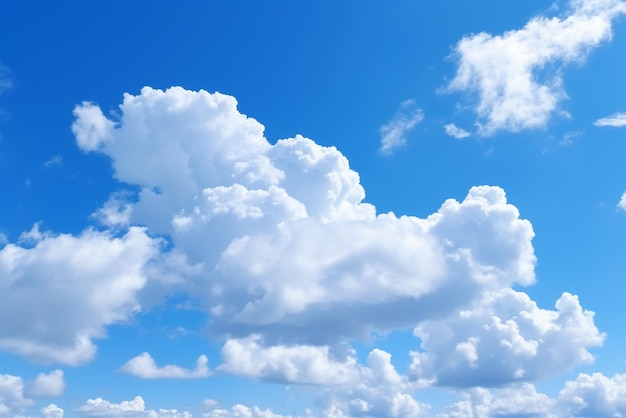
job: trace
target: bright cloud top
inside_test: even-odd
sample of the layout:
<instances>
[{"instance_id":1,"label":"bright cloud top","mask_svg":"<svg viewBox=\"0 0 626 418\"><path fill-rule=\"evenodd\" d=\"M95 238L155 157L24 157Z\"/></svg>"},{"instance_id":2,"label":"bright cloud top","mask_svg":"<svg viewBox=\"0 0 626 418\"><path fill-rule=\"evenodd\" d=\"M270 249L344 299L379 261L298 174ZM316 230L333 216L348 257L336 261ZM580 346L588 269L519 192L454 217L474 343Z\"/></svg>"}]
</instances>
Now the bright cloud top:
<instances>
[{"instance_id":1,"label":"bright cloud top","mask_svg":"<svg viewBox=\"0 0 626 418\"><path fill-rule=\"evenodd\" d=\"M480 122L479 134L489 136L499 131L517 131L545 126L553 113L559 109L559 104L566 96L560 74L561 65L573 62L583 62L592 49L611 38L612 19L626 12L626 3L620 0L570 0L568 14L561 17L548 18L540 16L532 19L522 29L509 31L495 36L483 32L463 38L456 46L455 53L458 60L458 69L455 77L448 86L448 91L463 91L477 94L478 100L475 109ZM549 65L555 69L545 69Z\"/></svg>"},{"instance_id":2,"label":"bright cloud top","mask_svg":"<svg viewBox=\"0 0 626 418\"><path fill-rule=\"evenodd\" d=\"M406 135L419 123L425 118L422 110L417 108L414 100L407 100L401 104L401 108L389 122L380 127L381 139L381 144L379 151L384 154L391 154L396 150L406 145Z\"/></svg>"},{"instance_id":3,"label":"bright cloud top","mask_svg":"<svg viewBox=\"0 0 626 418\"><path fill-rule=\"evenodd\" d=\"M621 127L626 126L626 112L624 113L616 113L610 116L596 120L594 123L595 126L604 127Z\"/></svg>"}]
</instances>

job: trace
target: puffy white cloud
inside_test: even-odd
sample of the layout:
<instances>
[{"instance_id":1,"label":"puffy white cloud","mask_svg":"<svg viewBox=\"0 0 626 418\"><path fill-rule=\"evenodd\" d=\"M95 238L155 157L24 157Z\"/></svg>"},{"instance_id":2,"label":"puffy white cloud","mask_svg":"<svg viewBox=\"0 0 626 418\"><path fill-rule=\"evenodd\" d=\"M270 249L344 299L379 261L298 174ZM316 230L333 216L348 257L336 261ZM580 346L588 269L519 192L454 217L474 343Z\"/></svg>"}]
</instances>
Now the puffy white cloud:
<instances>
[{"instance_id":1,"label":"puffy white cloud","mask_svg":"<svg viewBox=\"0 0 626 418\"><path fill-rule=\"evenodd\" d=\"M356 381L359 374L356 361L351 352L335 353L327 346L305 346L301 345L291 346L278 345L266 348L259 343L260 336L253 336L239 340L230 340L225 343L221 352L223 361L218 370L233 374L237 374L264 380L292 383L328 385L334 385Z\"/></svg>"},{"instance_id":2,"label":"puffy white cloud","mask_svg":"<svg viewBox=\"0 0 626 418\"><path fill-rule=\"evenodd\" d=\"M538 417L553 418L559 416L555 414L555 401L544 394L538 393L532 384L522 384L515 386L491 391L483 388L475 388L470 390L463 395L464 399L446 408L445 412L437 415L438 418L471 417L481 418L500 417Z\"/></svg>"},{"instance_id":3,"label":"puffy white cloud","mask_svg":"<svg viewBox=\"0 0 626 418\"><path fill-rule=\"evenodd\" d=\"M457 139L463 139L468 137L472 135L467 131L463 129L458 127L455 124L451 123L445 125L444 128L446 134L453 137Z\"/></svg>"},{"instance_id":4,"label":"puffy white cloud","mask_svg":"<svg viewBox=\"0 0 626 418\"><path fill-rule=\"evenodd\" d=\"M626 126L626 112L621 113L616 113L607 117L601 118L592 123L596 126L603 127L621 127Z\"/></svg>"},{"instance_id":5,"label":"puffy white cloud","mask_svg":"<svg viewBox=\"0 0 626 418\"><path fill-rule=\"evenodd\" d=\"M424 119L424 114L422 110L416 107L415 101L411 100L407 100L401 104L401 110L388 122L380 127L381 141L381 145L379 151L384 154L391 154L397 149L406 145L406 135L419 123Z\"/></svg>"},{"instance_id":6,"label":"puffy white cloud","mask_svg":"<svg viewBox=\"0 0 626 418\"><path fill-rule=\"evenodd\" d=\"M61 408L54 404L50 404L50 405L44 407L39 410L43 414L44 418L63 418L64 414L64 410Z\"/></svg>"},{"instance_id":7,"label":"puffy white cloud","mask_svg":"<svg viewBox=\"0 0 626 418\"><path fill-rule=\"evenodd\" d=\"M84 102L81 106L77 106L74 110L74 114L77 120L72 124L72 130L80 147L84 150L94 151L100 148L105 140L109 137L110 133L114 126L113 122L106 118L99 107L90 103Z\"/></svg>"},{"instance_id":8,"label":"puffy white cloud","mask_svg":"<svg viewBox=\"0 0 626 418\"><path fill-rule=\"evenodd\" d=\"M86 362L92 358L96 349L92 339L105 337L107 325L125 320L139 308L135 295L146 283L144 268L146 263L159 252L159 242L147 236L143 228L131 227L123 236L115 237L106 232L87 230L77 236L65 234L56 235L40 232L37 225L30 232L23 234L18 244L7 244L0 252L0 316L14 320L0 322L0 348L42 362L57 362L74 365Z\"/></svg>"},{"instance_id":9,"label":"puffy white cloud","mask_svg":"<svg viewBox=\"0 0 626 418\"><path fill-rule=\"evenodd\" d=\"M173 365L167 365L159 367L149 353L145 352L128 361L120 370L126 373L145 379L190 379L208 377L210 373L208 366L208 360L206 356L202 355L198 358L194 369L188 369Z\"/></svg>"},{"instance_id":10,"label":"puffy white cloud","mask_svg":"<svg viewBox=\"0 0 626 418\"><path fill-rule=\"evenodd\" d=\"M475 108L480 124L479 134L490 136L499 130L514 131L545 126L553 113L559 109L559 103L566 97L560 72L561 65L572 62L583 62L594 47L611 38L612 19L626 12L626 4L621 0L570 0L568 12L563 16L550 18L539 16L532 19L521 29L494 36L483 32L463 38L454 48L458 62L457 73L448 86L448 91L465 91L477 94L479 100Z\"/></svg>"},{"instance_id":11,"label":"puffy white cloud","mask_svg":"<svg viewBox=\"0 0 626 418\"><path fill-rule=\"evenodd\" d=\"M558 405L565 415L570 416L591 417L617 417L626 416L626 374L616 374L611 378L607 377L600 373L595 373L591 375L585 374L580 374L575 381L568 381L560 392L558 400Z\"/></svg>"},{"instance_id":12,"label":"puffy white cloud","mask_svg":"<svg viewBox=\"0 0 626 418\"><path fill-rule=\"evenodd\" d=\"M32 406L32 400L28 399L24 397L24 385L21 377L5 374L0 374L0 417L6 416L10 417L14 416L27 407Z\"/></svg>"},{"instance_id":13,"label":"puffy white cloud","mask_svg":"<svg viewBox=\"0 0 626 418\"><path fill-rule=\"evenodd\" d=\"M179 411L175 409L165 410L166 409L154 410L146 410L145 403L141 396L136 396L132 401L123 401L119 403L112 403L101 398L92 399L88 399L85 404L79 407L77 411L84 415L89 416L118 417L143 418L191 418L192 416L188 411Z\"/></svg>"},{"instance_id":14,"label":"puffy white cloud","mask_svg":"<svg viewBox=\"0 0 626 418\"><path fill-rule=\"evenodd\" d=\"M38 374L34 381L27 385L27 394L31 397L55 397L63 395L65 388L64 374L62 370L55 370L47 374L43 373Z\"/></svg>"},{"instance_id":15,"label":"puffy white cloud","mask_svg":"<svg viewBox=\"0 0 626 418\"><path fill-rule=\"evenodd\" d=\"M516 381L531 381L567 370L579 364L589 364L594 360L588 349L602 344L605 336L596 329L593 320L593 312L583 311L576 297L565 292L556 303L556 311L540 309L526 294L509 289L496 292L488 292L470 309L460 311L447 318L425 321L414 331L422 340L421 346L424 352L413 352L412 372L415 377L434 381L438 385L463 387L482 386L497 386Z\"/></svg>"}]
</instances>

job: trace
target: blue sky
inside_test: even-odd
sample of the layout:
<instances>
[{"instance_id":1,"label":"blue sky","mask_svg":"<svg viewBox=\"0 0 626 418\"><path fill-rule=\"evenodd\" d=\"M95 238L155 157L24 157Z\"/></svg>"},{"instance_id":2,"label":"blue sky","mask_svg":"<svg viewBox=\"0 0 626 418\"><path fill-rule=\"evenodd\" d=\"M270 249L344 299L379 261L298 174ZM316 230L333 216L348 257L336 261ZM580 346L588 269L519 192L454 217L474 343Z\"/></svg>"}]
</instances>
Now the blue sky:
<instances>
[{"instance_id":1,"label":"blue sky","mask_svg":"<svg viewBox=\"0 0 626 418\"><path fill-rule=\"evenodd\" d=\"M626 173L624 169L626 114L626 2L619 0L424 2L325 1L217 2L104 1L52 3L26 0L0 4L0 355L0 417L399 417L626 417L626 336L623 329L626 258Z\"/></svg>"}]
</instances>

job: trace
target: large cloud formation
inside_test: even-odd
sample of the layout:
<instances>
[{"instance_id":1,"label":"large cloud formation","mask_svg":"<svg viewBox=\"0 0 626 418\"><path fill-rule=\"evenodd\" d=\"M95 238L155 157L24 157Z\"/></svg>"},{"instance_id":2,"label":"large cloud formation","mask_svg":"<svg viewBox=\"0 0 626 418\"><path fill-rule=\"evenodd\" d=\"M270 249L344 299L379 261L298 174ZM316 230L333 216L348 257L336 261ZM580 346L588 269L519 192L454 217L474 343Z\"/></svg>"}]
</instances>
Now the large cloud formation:
<instances>
[{"instance_id":1,"label":"large cloud formation","mask_svg":"<svg viewBox=\"0 0 626 418\"><path fill-rule=\"evenodd\" d=\"M566 98L560 69L564 64L584 61L592 49L612 37L612 20L626 12L626 4L621 0L570 0L567 12L561 17L550 18L539 16L532 19L521 29L509 31L496 36L483 32L465 37L455 47L455 55L458 60L457 74L447 87L449 91L464 91L477 95L475 110L478 116L479 134L489 136L499 131L517 131L545 126L553 113L559 109L559 103Z\"/></svg>"},{"instance_id":2,"label":"large cloud formation","mask_svg":"<svg viewBox=\"0 0 626 418\"><path fill-rule=\"evenodd\" d=\"M107 227L124 229L129 225L143 225L150 234L166 236L172 242L167 272L146 284L141 296L178 291L200 296L210 319L212 337L225 341L221 370L263 379L320 384L342 384L363 374L343 347L353 339L366 338L372 333L415 328L422 350L415 353L412 374L415 381L455 386L494 385L523 381L592 361L588 348L602 344L603 337L595 327L592 314L581 309L577 297L564 293L554 311L540 309L523 293L511 290L513 285L533 285L535 258L531 241L535 233L499 187L474 186L463 201L447 200L435 214L424 219L390 213L377 214L374 206L364 202L365 194L357 173L351 170L347 159L335 147L324 147L300 135L269 144L261 124L239 112L234 97L174 87L164 91L145 87L138 96L125 94L117 120L109 120L98 106L87 102L76 107L73 128L79 146L85 151L102 153L110 157L116 179L139 188L136 196L118 192L95 214ZM233 364L233 352L240 358L262 358L256 365ZM309 374L312 364L329 373ZM553 353L565 346L567 354L557 359ZM586 330L583 336L572 339L574 329ZM488 371L499 364L507 364L499 373ZM544 372L540 365L548 360L555 362ZM468 370L471 382L461 375Z\"/></svg>"}]
</instances>

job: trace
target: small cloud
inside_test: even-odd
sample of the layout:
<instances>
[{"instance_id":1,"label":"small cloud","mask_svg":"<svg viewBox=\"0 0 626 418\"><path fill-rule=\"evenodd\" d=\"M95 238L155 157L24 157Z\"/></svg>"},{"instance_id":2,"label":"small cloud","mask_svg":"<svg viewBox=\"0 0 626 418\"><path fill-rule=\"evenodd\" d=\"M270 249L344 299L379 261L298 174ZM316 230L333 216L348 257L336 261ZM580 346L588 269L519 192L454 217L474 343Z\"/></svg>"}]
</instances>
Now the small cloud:
<instances>
[{"instance_id":1,"label":"small cloud","mask_svg":"<svg viewBox=\"0 0 626 418\"><path fill-rule=\"evenodd\" d=\"M391 154L397 149L406 145L406 134L414 128L417 124L423 120L424 116L423 111L417 107L414 100L406 100L401 104L401 108L389 122L380 127L381 139L381 144L379 151L383 154Z\"/></svg>"},{"instance_id":2,"label":"small cloud","mask_svg":"<svg viewBox=\"0 0 626 418\"><path fill-rule=\"evenodd\" d=\"M46 168L61 167L63 164L63 160L61 156L59 155L55 155L48 160L44 162L44 167Z\"/></svg>"},{"instance_id":3,"label":"small cloud","mask_svg":"<svg viewBox=\"0 0 626 418\"><path fill-rule=\"evenodd\" d=\"M626 111L621 113L615 113L607 117L601 118L592 123L596 126L601 127L621 127L626 126Z\"/></svg>"},{"instance_id":4,"label":"small cloud","mask_svg":"<svg viewBox=\"0 0 626 418\"><path fill-rule=\"evenodd\" d=\"M33 382L28 385L27 390L29 396L37 398L42 397L57 397L63 395L65 388L64 374L62 370L55 370L48 374L40 373Z\"/></svg>"},{"instance_id":5,"label":"small cloud","mask_svg":"<svg viewBox=\"0 0 626 418\"><path fill-rule=\"evenodd\" d=\"M471 134L467 131L463 129L458 127L455 124L451 123L445 125L444 128L446 134L453 137L457 139L463 139L469 137Z\"/></svg>"},{"instance_id":6,"label":"small cloud","mask_svg":"<svg viewBox=\"0 0 626 418\"><path fill-rule=\"evenodd\" d=\"M618 207L625 211L626 211L626 193L625 191L621 198L618 204Z\"/></svg>"},{"instance_id":7,"label":"small cloud","mask_svg":"<svg viewBox=\"0 0 626 418\"><path fill-rule=\"evenodd\" d=\"M209 376L208 360L205 355L201 355L197 360L195 369L187 369L174 365L167 365L159 367L149 353L145 352L128 361L120 370L125 373L144 379L186 379L203 378Z\"/></svg>"}]
</instances>

